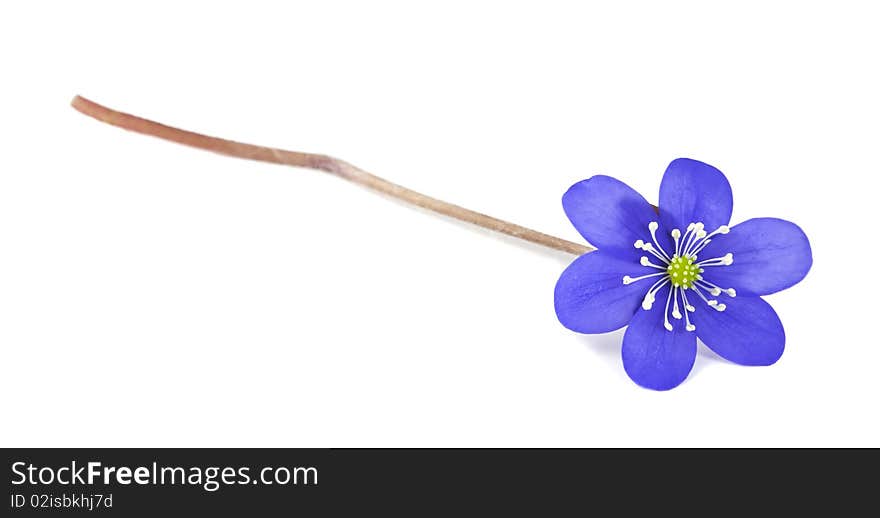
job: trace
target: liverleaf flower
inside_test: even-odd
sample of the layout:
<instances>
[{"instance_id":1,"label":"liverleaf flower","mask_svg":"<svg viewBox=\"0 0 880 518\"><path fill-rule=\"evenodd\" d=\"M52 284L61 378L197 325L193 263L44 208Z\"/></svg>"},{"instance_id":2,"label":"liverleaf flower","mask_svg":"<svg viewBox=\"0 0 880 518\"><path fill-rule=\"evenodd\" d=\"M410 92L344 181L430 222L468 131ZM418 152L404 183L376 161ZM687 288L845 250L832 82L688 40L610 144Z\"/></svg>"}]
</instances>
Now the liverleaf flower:
<instances>
[{"instance_id":1,"label":"liverleaf flower","mask_svg":"<svg viewBox=\"0 0 880 518\"><path fill-rule=\"evenodd\" d=\"M772 365L782 356L785 343L784 328L774 309L761 297L790 287L805 277L812 264L811 247L805 234L796 224L777 218L754 218L729 227L733 203L731 186L725 176L715 167L692 159L680 158L669 164L661 183L657 209L631 187L609 176L594 176L572 186L562 197L564 211L579 233L599 250L579 256L562 274L555 287L555 308L558 319L568 329L582 333L605 333L627 326L622 343L623 367L632 380L643 387L662 391L674 388L686 379L694 364L698 338L719 356L741 365Z\"/></svg>"}]
</instances>

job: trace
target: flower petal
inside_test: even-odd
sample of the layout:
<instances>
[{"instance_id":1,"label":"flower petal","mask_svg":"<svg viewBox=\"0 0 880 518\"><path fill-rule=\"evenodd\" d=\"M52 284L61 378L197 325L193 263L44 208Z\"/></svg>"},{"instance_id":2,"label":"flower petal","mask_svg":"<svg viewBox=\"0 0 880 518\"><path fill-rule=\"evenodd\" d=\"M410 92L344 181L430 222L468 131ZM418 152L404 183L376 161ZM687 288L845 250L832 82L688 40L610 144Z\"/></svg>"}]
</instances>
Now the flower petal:
<instances>
[{"instance_id":1,"label":"flower petal","mask_svg":"<svg viewBox=\"0 0 880 518\"><path fill-rule=\"evenodd\" d=\"M608 176L598 175L575 184L563 195L562 202L566 214L579 233L593 246L606 251L626 251L633 250L633 244L640 239L650 239L647 226L650 222L658 219L658 215L644 197L623 182Z\"/></svg>"},{"instance_id":2,"label":"flower petal","mask_svg":"<svg viewBox=\"0 0 880 518\"><path fill-rule=\"evenodd\" d=\"M785 220L773 218L754 218L732 227L729 234L714 236L712 241L699 255L701 260L723 256L727 253L733 253L733 264L728 266L706 267L703 276L709 281L724 288L732 287L742 294L767 295L790 287L804 278L812 264L811 247L805 234L797 225Z\"/></svg>"},{"instance_id":3,"label":"flower petal","mask_svg":"<svg viewBox=\"0 0 880 518\"><path fill-rule=\"evenodd\" d=\"M687 378L693 366L696 354L696 334L685 330L681 323L677 321L673 331L667 331L664 327L664 307L660 302L665 299L668 289L659 291L656 305L650 310L638 309L624 335L622 353L624 368L631 379L642 387L657 390L668 390L674 388Z\"/></svg>"},{"instance_id":4,"label":"flower petal","mask_svg":"<svg viewBox=\"0 0 880 518\"><path fill-rule=\"evenodd\" d=\"M732 212L733 202L731 186L723 173L714 167L699 161L680 157L669 164L661 182L659 198L659 207L665 229L679 228L683 233L689 223L702 222L705 226L706 230L710 232L720 226L728 224Z\"/></svg>"},{"instance_id":5,"label":"flower petal","mask_svg":"<svg viewBox=\"0 0 880 518\"><path fill-rule=\"evenodd\" d=\"M720 312L706 307L700 307L691 317L695 325L698 337L712 350L727 360L743 365L770 365L776 362L782 355L785 343L785 334L781 321L771 306L759 297L739 297L723 297L723 302L726 306L725 310Z\"/></svg>"},{"instance_id":6,"label":"flower petal","mask_svg":"<svg viewBox=\"0 0 880 518\"><path fill-rule=\"evenodd\" d=\"M659 279L654 277L624 285L622 280L625 275L633 277L657 272L657 270L641 266L636 261L619 258L600 250L583 255L570 264L562 274L556 284L554 298L556 313L559 320L565 327L580 333L600 333L612 331L622 327L630 321L652 282Z\"/></svg>"}]
</instances>

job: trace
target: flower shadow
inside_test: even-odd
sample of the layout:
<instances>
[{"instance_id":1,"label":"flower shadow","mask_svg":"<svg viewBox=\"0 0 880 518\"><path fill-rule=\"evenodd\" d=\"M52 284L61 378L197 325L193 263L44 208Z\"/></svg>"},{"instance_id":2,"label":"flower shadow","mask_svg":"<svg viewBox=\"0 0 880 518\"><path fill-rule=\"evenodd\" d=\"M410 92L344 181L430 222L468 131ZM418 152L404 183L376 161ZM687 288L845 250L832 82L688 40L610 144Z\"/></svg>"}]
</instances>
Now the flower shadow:
<instances>
[{"instance_id":1,"label":"flower shadow","mask_svg":"<svg viewBox=\"0 0 880 518\"><path fill-rule=\"evenodd\" d=\"M589 334L581 335L582 341L593 354L603 363L608 367L618 373L622 373L621 362L621 346L625 329L623 328L618 330L601 334Z\"/></svg>"},{"instance_id":2,"label":"flower shadow","mask_svg":"<svg viewBox=\"0 0 880 518\"><path fill-rule=\"evenodd\" d=\"M718 355L706 346L699 338L697 342L698 344L697 357L693 368L689 377L696 377L704 369L708 366L717 363L729 363L727 360Z\"/></svg>"}]
</instances>

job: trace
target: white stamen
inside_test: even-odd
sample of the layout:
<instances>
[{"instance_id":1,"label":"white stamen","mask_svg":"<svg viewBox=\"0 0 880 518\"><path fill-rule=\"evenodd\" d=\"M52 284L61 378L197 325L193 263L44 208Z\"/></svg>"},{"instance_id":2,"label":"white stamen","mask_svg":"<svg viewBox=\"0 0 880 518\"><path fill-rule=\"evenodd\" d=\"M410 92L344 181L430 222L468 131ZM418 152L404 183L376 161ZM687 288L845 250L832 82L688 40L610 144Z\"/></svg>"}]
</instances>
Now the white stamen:
<instances>
[{"instance_id":1,"label":"white stamen","mask_svg":"<svg viewBox=\"0 0 880 518\"><path fill-rule=\"evenodd\" d=\"M669 261L667 257L658 253L654 247L649 243L642 245L641 249L650 253L655 257L665 264L669 264Z\"/></svg>"},{"instance_id":2,"label":"white stamen","mask_svg":"<svg viewBox=\"0 0 880 518\"><path fill-rule=\"evenodd\" d=\"M715 236L721 234L727 234L729 231L729 227L723 225L719 227L714 231L706 235L704 239L710 239Z\"/></svg>"},{"instance_id":3,"label":"white stamen","mask_svg":"<svg viewBox=\"0 0 880 518\"><path fill-rule=\"evenodd\" d=\"M683 256L687 256L692 243L697 233L700 229L700 223L692 223L688 228L688 230L685 234L685 238L683 238L683 243L681 255Z\"/></svg>"},{"instance_id":4,"label":"white stamen","mask_svg":"<svg viewBox=\"0 0 880 518\"><path fill-rule=\"evenodd\" d=\"M628 285L634 282L647 278L654 277L662 275L665 275L665 271L651 274L644 275L637 277L632 277L628 275L625 275L622 280L624 285Z\"/></svg>"},{"instance_id":5,"label":"white stamen","mask_svg":"<svg viewBox=\"0 0 880 518\"><path fill-rule=\"evenodd\" d=\"M689 318L687 310L684 315L685 319L685 329L691 332L695 330L695 326L691 324ZM685 290L682 290L682 300L686 307L690 306L689 305L686 295Z\"/></svg>"},{"instance_id":6,"label":"white stamen","mask_svg":"<svg viewBox=\"0 0 880 518\"><path fill-rule=\"evenodd\" d=\"M696 284L693 291L709 306L714 306L718 304L718 301L713 299L709 299L705 296L704 296L702 292Z\"/></svg>"},{"instance_id":7,"label":"white stamen","mask_svg":"<svg viewBox=\"0 0 880 518\"><path fill-rule=\"evenodd\" d=\"M716 310L720 312L726 310L726 304L720 303L716 300L712 299L712 300L706 298L702 293L699 288L695 284L694 290L709 306ZM703 289L707 289L704 286Z\"/></svg>"},{"instance_id":8,"label":"white stamen","mask_svg":"<svg viewBox=\"0 0 880 518\"><path fill-rule=\"evenodd\" d=\"M693 249L700 245L707 236L702 222L696 222L687 244L684 248L683 255L688 256L694 255Z\"/></svg>"},{"instance_id":9,"label":"white stamen","mask_svg":"<svg viewBox=\"0 0 880 518\"><path fill-rule=\"evenodd\" d=\"M676 289L670 288L665 307L664 312L664 326L668 331L672 331L673 327L669 321L668 316L670 300L671 300L674 292L676 292Z\"/></svg>"},{"instance_id":10,"label":"white stamen","mask_svg":"<svg viewBox=\"0 0 880 518\"><path fill-rule=\"evenodd\" d=\"M665 259L667 264L671 261L670 257L659 243L656 236L656 232L659 226L659 224L655 221L649 222L649 229L653 242L657 249L663 256Z\"/></svg>"},{"instance_id":11,"label":"white stamen","mask_svg":"<svg viewBox=\"0 0 880 518\"><path fill-rule=\"evenodd\" d=\"M634 243L634 247L638 249L641 249L644 245L644 241L640 239Z\"/></svg>"},{"instance_id":12,"label":"white stamen","mask_svg":"<svg viewBox=\"0 0 880 518\"><path fill-rule=\"evenodd\" d=\"M677 293L679 289L678 287L674 287L675 294L673 297L674 302L672 316L676 319L681 319L682 315L679 310L678 298Z\"/></svg>"},{"instance_id":13,"label":"white stamen","mask_svg":"<svg viewBox=\"0 0 880 518\"><path fill-rule=\"evenodd\" d=\"M712 240L710 239L705 239L701 244L694 248L695 249L690 252L690 255L696 259L697 254L703 250Z\"/></svg>"},{"instance_id":14,"label":"white stamen","mask_svg":"<svg viewBox=\"0 0 880 518\"><path fill-rule=\"evenodd\" d=\"M733 253L728 253L723 256L710 259L703 260L696 263L699 266L730 266L733 262Z\"/></svg>"},{"instance_id":15,"label":"white stamen","mask_svg":"<svg viewBox=\"0 0 880 518\"><path fill-rule=\"evenodd\" d=\"M671 236L673 237L674 241L674 246L675 246L674 250L673 257L678 257L680 252L680 244L681 232L678 228L674 228L671 232Z\"/></svg>"},{"instance_id":16,"label":"white stamen","mask_svg":"<svg viewBox=\"0 0 880 518\"><path fill-rule=\"evenodd\" d=\"M708 234L706 234L702 227L697 231L697 240L685 251L685 255L695 256L707 246L713 236L720 234L727 234L729 231L729 227L722 225L712 232Z\"/></svg>"},{"instance_id":17,"label":"white stamen","mask_svg":"<svg viewBox=\"0 0 880 518\"><path fill-rule=\"evenodd\" d=\"M683 255L690 256L696 255L695 249L703 245L706 235L706 231L701 230L691 235L696 237L690 244L688 248Z\"/></svg>"},{"instance_id":18,"label":"white stamen","mask_svg":"<svg viewBox=\"0 0 880 518\"><path fill-rule=\"evenodd\" d=\"M690 224L687 228L680 240L680 245L675 252L680 256L682 255L684 251L685 243L689 237L693 228L693 224Z\"/></svg>"},{"instance_id":19,"label":"white stamen","mask_svg":"<svg viewBox=\"0 0 880 518\"><path fill-rule=\"evenodd\" d=\"M669 281L668 277L658 281L649 289L648 294L653 298L656 293Z\"/></svg>"},{"instance_id":20,"label":"white stamen","mask_svg":"<svg viewBox=\"0 0 880 518\"><path fill-rule=\"evenodd\" d=\"M640 263L642 266L651 267L658 269L664 270L664 272L667 268L667 266L663 266L655 264L650 262L649 258L643 255L640 259Z\"/></svg>"},{"instance_id":21,"label":"white stamen","mask_svg":"<svg viewBox=\"0 0 880 518\"><path fill-rule=\"evenodd\" d=\"M702 287L708 291L714 296L718 296L722 293L724 293L731 297L736 297L736 290L732 288L722 288L710 282L703 280L700 275L696 284L700 285Z\"/></svg>"},{"instance_id":22,"label":"white stamen","mask_svg":"<svg viewBox=\"0 0 880 518\"><path fill-rule=\"evenodd\" d=\"M642 308L646 310L650 310L655 300L655 295L657 291L669 282L669 278L665 277L654 284L648 291L643 299Z\"/></svg>"}]
</instances>

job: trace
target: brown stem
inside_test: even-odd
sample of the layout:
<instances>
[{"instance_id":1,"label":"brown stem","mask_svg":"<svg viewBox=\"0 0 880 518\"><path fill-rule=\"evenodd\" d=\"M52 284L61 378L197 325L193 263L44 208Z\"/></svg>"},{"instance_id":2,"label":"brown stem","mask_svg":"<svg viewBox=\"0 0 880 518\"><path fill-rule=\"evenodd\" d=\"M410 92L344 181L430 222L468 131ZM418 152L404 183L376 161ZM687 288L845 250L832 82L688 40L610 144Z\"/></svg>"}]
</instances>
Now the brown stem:
<instances>
[{"instance_id":1,"label":"brown stem","mask_svg":"<svg viewBox=\"0 0 880 518\"><path fill-rule=\"evenodd\" d=\"M209 136L176 128L108 108L77 95L70 103L76 110L95 119L124 129L229 156L246 159L320 170L330 173L352 182L409 203L447 216L554 249L577 255L592 252L593 248L546 234L477 212L419 193L376 176L339 159L324 155L291 151L243 143Z\"/></svg>"}]
</instances>

